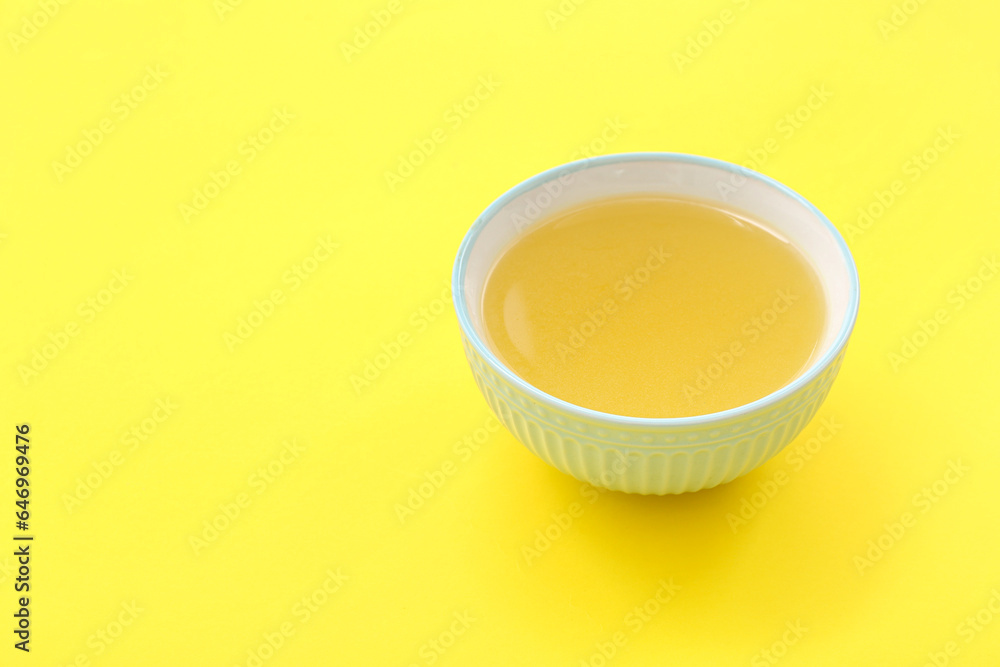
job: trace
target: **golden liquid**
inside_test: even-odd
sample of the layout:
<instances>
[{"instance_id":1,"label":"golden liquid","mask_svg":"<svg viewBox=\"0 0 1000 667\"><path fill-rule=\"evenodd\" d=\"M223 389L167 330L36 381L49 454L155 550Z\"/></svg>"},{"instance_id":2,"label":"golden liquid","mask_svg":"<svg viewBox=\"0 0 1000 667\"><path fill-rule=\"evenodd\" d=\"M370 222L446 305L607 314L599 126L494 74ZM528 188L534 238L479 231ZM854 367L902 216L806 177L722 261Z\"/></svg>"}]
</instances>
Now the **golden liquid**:
<instances>
[{"instance_id":1,"label":"golden liquid","mask_svg":"<svg viewBox=\"0 0 1000 667\"><path fill-rule=\"evenodd\" d=\"M516 240L499 258L485 284L483 308L489 345L509 369L540 390L576 405L618 415L655 418L701 415L736 407L770 394L790 382L808 365L824 327L825 307L821 285L800 251L747 215L698 200L654 195L629 195L606 199L555 215Z\"/></svg>"}]
</instances>

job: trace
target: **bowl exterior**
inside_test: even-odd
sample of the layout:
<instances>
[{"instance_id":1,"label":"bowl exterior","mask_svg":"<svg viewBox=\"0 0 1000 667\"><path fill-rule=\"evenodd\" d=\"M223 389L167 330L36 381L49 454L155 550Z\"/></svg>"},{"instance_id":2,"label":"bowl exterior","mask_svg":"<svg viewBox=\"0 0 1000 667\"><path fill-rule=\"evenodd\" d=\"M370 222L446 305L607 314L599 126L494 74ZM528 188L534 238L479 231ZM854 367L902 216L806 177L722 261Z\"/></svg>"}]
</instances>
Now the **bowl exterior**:
<instances>
[{"instance_id":1,"label":"bowl exterior","mask_svg":"<svg viewBox=\"0 0 1000 667\"><path fill-rule=\"evenodd\" d=\"M633 425L619 423L613 415L583 417L555 403L545 403L525 393L495 370L476 350L463 332L463 346L477 385L496 416L513 435L533 453L551 466L584 482L609 489L642 494L673 494L710 488L732 480L754 469L778 453L798 435L815 414L826 397L839 370L844 354L844 348L809 382L780 401L746 413L702 422L696 425Z\"/></svg>"}]
</instances>

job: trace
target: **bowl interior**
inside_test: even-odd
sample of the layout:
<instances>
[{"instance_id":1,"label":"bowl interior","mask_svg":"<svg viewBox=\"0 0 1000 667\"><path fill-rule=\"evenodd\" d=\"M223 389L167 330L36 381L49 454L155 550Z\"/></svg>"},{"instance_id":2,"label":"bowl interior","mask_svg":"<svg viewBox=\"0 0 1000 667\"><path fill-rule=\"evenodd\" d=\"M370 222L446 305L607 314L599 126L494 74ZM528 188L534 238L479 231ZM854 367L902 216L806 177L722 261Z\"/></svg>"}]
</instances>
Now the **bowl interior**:
<instances>
[{"instance_id":1,"label":"bowl interior","mask_svg":"<svg viewBox=\"0 0 1000 667\"><path fill-rule=\"evenodd\" d=\"M483 341L487 340L482 315L482 297L486 279L500 253L521 234L560 211L596 199L628 193L657 193L696 197L746 212L767 223L770 229L797 247L811 264L823 288L827 313L821 340L804 375L824 361L834 349L843 346L857 312L858 284L855 266L844 241L830 222L810 203L786 187L756 172L717 160L690 155L659 153L641 153L605 156L576 162L544 172L503 194L477 220L460 249L454 277L456 305L479 339L478 343L491 358L495 357Z\"/></svg>"}]
</instances>

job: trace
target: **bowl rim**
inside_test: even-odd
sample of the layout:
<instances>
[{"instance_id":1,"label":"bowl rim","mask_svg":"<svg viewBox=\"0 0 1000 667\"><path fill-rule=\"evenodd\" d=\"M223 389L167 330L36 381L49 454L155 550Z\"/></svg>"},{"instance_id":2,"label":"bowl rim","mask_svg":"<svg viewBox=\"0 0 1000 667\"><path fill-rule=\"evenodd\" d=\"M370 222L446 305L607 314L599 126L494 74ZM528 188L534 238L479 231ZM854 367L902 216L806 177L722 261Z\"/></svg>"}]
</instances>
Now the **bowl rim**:
<instances>
[{"instance_id":1,"label":"bowl rim","mask_svg":"<svg viewBox=\"0 0 1000 667\"><path fill-rule=\"evenodd\" d=\"M481 358L509 383L534 400L555 409L587 421L635 427L695 426L727 421L767 410L808 386L834 361L844 348L854 327L859 309L860 289L857 267L844 238L828 218L803 196L776 180L749 168L721 160L697 155L671 152L627 152L581 159L550 168L512 187L493 201L477 218L465 235L458 250L452 274L452 300L462 332ZM840 250L848 272L849 295L846 313L836 337L825 353L806 370L792 381L773 392L749 403L713 413L683 417L640 417L617 415L580 406L551 395L523 380L503 363L481 339L472 324L466 303L464 281L471 250L483 229L502 208L521 195L560 177L594 167L642 161L672 162L711 167L755 179L793 199L808 209L833 236Z\"/></svg>"}]
</instances>

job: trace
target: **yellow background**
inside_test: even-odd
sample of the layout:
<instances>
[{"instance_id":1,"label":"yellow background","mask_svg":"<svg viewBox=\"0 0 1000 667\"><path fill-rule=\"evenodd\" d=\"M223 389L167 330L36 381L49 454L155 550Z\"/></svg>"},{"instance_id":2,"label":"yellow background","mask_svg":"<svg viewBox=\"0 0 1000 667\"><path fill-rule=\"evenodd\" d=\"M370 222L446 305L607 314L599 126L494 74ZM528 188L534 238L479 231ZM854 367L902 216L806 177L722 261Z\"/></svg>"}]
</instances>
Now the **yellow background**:
<instances>
[{"instance_id":1,"label":"yellow background","mask_svg":"<svg viewBox=\"0 0 1000 667\"><path fill-rule=\"evenodd\" d=\"M367 45L345 56L344 46L390 2L5 2L0 17L0 265L4 318L0 426L9 432L0 463L2 665L243 665L282 624L294 631L264 665L598 665L594 652L622 631L614 665L922 665L954 640L956 666L1000 663L1000 616L969 637L959 627L1000 589L1000 470L997 333L1000 279L992 279L958 309L954 296L1000 248L997 214L1000 96L1000 9L995 3L748 0L693 3L402 0ZM840 378L818 416L791 447L806 444L826 417L843 426L799 468L784 453L731 485L681 497L598 495L539 461L502 429L472 455L461 442L492 423L462 355L454 313L440 303L460 240L479 212L511 185L589 151L677 150L743 163L767 144L772 150L758 169L805 195L848 236L862 279L861 313ZM31 424L32 652L13 649L13 427ZM889 358L940 308L948 318L912 359L894 368ZM410 341L370 385L356 391L350 379L402 334ZM385 176L438 129L445 140L393 189ZM681 589L636 632L626 617L672 579ZM453 473L403 522L396 507L444 466ZM231 161L239 170L197 216L181 211ZM861 234L848 230L896 179L906 190ZM533 559L524 551L575 501L583 512ZM969 469L925 512L914 496L944 477L951 460ZM743 526L728 519L780 472L787 481ZM226 339L276 289L283 299L244 342ZM57 163L107 120L113 129L67 174ZM948 130L957 136L917 178L905 166ZM276 109L294 115L251 159L245 141L268 126ZM263 489L260 474L292 439L303 449ZM498 84L459 122L448 111L476 92L481 76ZM113 470L80 501L77 487L109 464ZM883 535L906 511L916 518L897 540ZM880 538L890 547L869 567L857 563ZM192 542L212 520L226 527L198 549ZM285 273L308 264L315 270L295 289ZM324 261L306 261L326 238L338 246ZM814 86L831 97L804 112ZM323 599L305 622L301 599ZM323 593L328 571L348 580ZM158 423L157 399L177 406ZM227 527L223 510L248 500ZM785 633L788 622L808 629L800 639ZM608 123L626 126L601 144ZM150 433L132 449L133 427ZM806 118L789 134L787 114Z\"/></svg>"}]
</instances>

